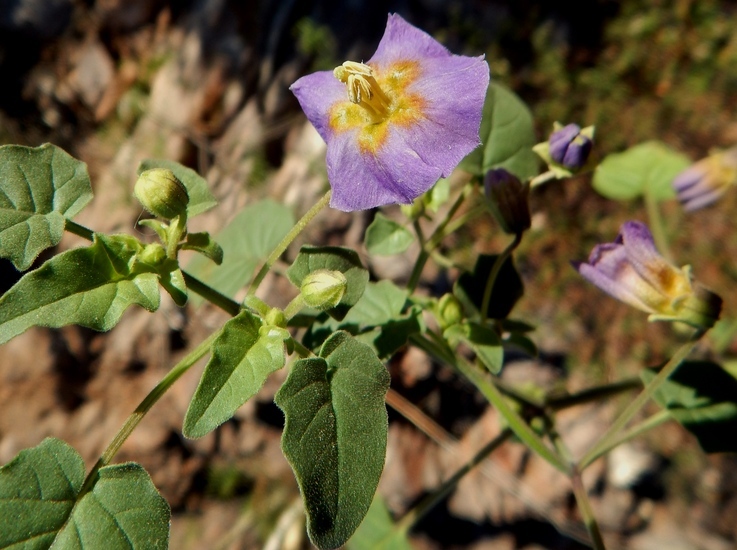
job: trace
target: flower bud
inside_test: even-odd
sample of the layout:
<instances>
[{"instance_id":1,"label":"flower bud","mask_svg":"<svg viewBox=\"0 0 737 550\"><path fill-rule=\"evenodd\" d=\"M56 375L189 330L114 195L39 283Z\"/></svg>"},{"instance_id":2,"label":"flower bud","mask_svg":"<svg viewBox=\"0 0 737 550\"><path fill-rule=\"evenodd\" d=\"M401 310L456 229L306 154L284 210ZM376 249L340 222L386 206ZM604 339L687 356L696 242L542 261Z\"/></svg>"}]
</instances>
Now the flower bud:
<instances>
[{"instance_id":1,"label":"flower bud","mask_svg":"<svg viewBox=\"0 0 737 550\"><path fill-rule=\"evenodd\" d=\"M285 328L287 324L287 321L283 311L277 308L271 308L267 314L264 319L267 325L272 326L276 326L281 328Z\"/></svg>"},{"instance_id":2,"label":"flower bud","mask_svg":"<svg viewBox=\"0 0 737 550\"><path fill-rule=\"evenodd\" d=\"M672 184L679 200L686 211L693 211L711 204L717 200L731 187L737 183L737 146L728 150L715 153L697 162L676 176Z\"/></svg>"},{"instance_id":3,"label":"flower bud","mask_svg":"<svg viewBox=\"0 0 737 550\"><path fill-rule=\"evenodd\" d=\"M583 130L577 124L568 124L568 125L553 132L549 139L549 153L552 160L557 163L574 172L580 170L586 163L593 146L592 136L593 130L592 126Z\"/></svg>"},{"instance_id":4,"label":"flower bud","mask_svg":"<svg viewBox=\"0 0 737 550\"><path fill-rule=\"evenodd\" d=\"M519 234L530 228L531 220L528 200L529 194L529 185L524 184L514 175L503 169L494 169L487 173L484 180L485 193L489 207L504 231L510 234Z\"/></svg>"},{"instance_id":5,"label":"flower bud","mask_svg":"<svg viewBox=\"0 0 737 550\"><path fill-rule=\"evenodd\" d=\"M163 263L167 256L166 251L159 243L153 243L145 246L143 250L137 255L137 260L153 267L157 267Z\"/></svg>"},{"instance_id":6,"label":"flower bud","mask_svg":"<svg viewBox=\"0 0 737 550\"><path fill-rule=\"evenodd\" d=\"M441 297L438 303L438 320L442 328L444 329L460 323L463 318L463 312L461 304L455 296L449 293L447 293Z\"/></svg>"},{"instance_id":7,"label":"flower bud","mask_svg":"<svg viewBox=\"0 0 737 550\"><path fill-rule=\"evenodd\" d=\"M330 309L338 305L343 297L347 288L347 280L342 272L324 269L320 269L309 274L303 279L300 290L302 296L306 305L319 310L325 310Z\"/></svg>"},{"instance_id":8,"label":"flower bud","mask_svg":"<svg viewBox=\"0 0 737 550\"><path fill-rule=\"evenodd\" d=\"M156 216L166 219L171 219L183 213L189 201L187 190L183 184L170 169L154 168L141 173L134 187L134 194L145 209Z\"/></svg>"}]
</instances>

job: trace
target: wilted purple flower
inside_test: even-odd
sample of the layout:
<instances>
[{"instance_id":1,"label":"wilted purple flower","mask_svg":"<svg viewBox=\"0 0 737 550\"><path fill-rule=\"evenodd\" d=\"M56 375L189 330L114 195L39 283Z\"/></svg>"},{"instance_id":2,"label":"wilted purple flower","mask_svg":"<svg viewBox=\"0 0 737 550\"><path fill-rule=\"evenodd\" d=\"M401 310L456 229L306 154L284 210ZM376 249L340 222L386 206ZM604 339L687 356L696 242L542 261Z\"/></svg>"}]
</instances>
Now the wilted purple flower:
<instances>
[{"instance_id":1,"label":"wilted purple flower","mask_svg":"<svg viewBox=\"0 0 737 550\"><path fill-rule=\"evenodd\" d=\"M568 125L552 133L549 139L549 151L551 159L557 163L572 171L576 171L581 169L585 165L593 146L593 142L590 136L585 134L577 124L568 124Z\"/></svg>"},{"instance_id":2,"label":"wilted purple flower","mask_svg":"<svg viewBox=\"0 0 737 550\"><path fill-rule=\"evenodd\" d=\"M489 68L483 58L452 55L448 50L424 32L409 24L397 14L388 17L386 30L373 57L365 63L346 62L332 72L322 71L300 78L291 87L307 117L327 143L327 164L328 178L333 190L330 206L346 211L360 210L391 203L408 203L431 187L441 177L447 176L467 154L480 144L479 130L483 106L489 80Z\"/></svg>"},{"instance_id":3,"label":"wilted purple flower","mask_svg":"<svg viewBox=\"0 0 737 550\"><path fill-rule=\"evenodd\" d=\"M737 183L737 147L733 149L714 154L697 162L682 172L674 179L672 184L682 205L686 211L693 211L713 203L726 192L729 187Z\"/></svg>"},{"instance_id":4,"label":"wilted purple flower","mask_svg":"<svg viewBox=\"0 0 737 550\"><path fill-rule=\"evenodd\" d=\"M610 295L634 307L651 314L649 320L675 320L685 322L698 327L709 328L717 321L721 308L721 298L698 285L692 285L689 267L677 268L669 263L660 255L655 247L651 233L645 224L634 221L624 223L615 242L596 245L591 253L587 263L573 262L574 266L583 277Z\"/></svg>"},{"instance_id":5,"label":"wilted purple flower","mask_svg":"<svg viewBox=\"0 0 737 550\"><path fill-rule=\"evenodd\" d=\"M520 234L531 227L531 219L529 205L529 185L523 183L515 176L506 170L501 168L488 171L484 179L485 194L492 212L504 231L511 234Z\"/></svg>"}]
</instances>

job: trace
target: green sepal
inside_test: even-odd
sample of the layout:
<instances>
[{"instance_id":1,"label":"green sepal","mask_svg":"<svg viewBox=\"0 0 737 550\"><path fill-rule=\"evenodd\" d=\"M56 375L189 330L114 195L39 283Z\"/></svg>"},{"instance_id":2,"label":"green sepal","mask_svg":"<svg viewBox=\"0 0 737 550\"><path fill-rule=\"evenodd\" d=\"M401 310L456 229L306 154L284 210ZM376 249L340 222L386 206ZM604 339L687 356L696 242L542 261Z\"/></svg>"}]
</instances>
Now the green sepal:
<instances>
[{"instance_id":1,"label":"green sepal","mask_svg":"<svg viewBox=\"0 0 737 550\"><path fill-rule=\"evenodd\" d=\"M477 319L480 317L486 283L498 255L491 255L481 254L478 258L473 271L462 274L453 286L453 293L463 305L468 317ZM503 319L507 317L516 303L524 293L522 280L515 267L511 256L502 264L493 287L486 317L493 319Z\"/></svg>"},{"instance_id":2,"label":"green sepal","mask_svg":"<svg viewBox=\"0 0 737 550\"><path fill-rule=\"evenodd\" d=\"M339 320L344 318L351 307L355 305L361 297L363 293L369 278L369 273L363 266L357 253L349 248L328 246L322 247L303 246L291 266L287 269L286 274L290 281L299 289L302 285L303 279L312 272L322 269L342 272L347 282L347 287L338 305L326 312L332 317Z\"/></svg>"},{"instance_id":3,"label":"green sepal","mask_svg":"<svg viewBox=\"0 0 737 550\"><path fill-rule=\"evenodd\" d=\"M444 332L443 335L451 347L456 347L461 341L473 350L476 355L478 360L493 374L499 374L503 365L504 354L501 339L495 330L491 327L470 321L467 321L447 328Z\"/></svg>"},{"instance_id":4,"label":"green sepal","mask_svg":"<svg viewBox=\"0 0 737 550\"><path fill-rule=\"evenodd\" d=\"M285 362L284 341L291 339L289 332L283 328L264 324L262 319L247 310L244 310L224 325L221 333L212 345L212 354L186 413L183 428L183 434L190 438L202 437L232 417L239 407L259 391L270 374L284 366Z\"/></svg>"},{"instance_id":5,"label":"green sepal","mask_svg":"<svg viewBox=\"0 0 737 550\"><path fill-rule=\"evenodd\" d=\"M182 271L178 267L178 263L174 260L168 260L177 266L175 269L169 270L165 268L159 271L159 282L162 286L172 298L176 305L180 307L184 307L188 300L188 292Z\"/></svg>"},{"instance_id":6,"label":"green sepal","mask_svg":"<svg viewBox=\"0 0 737 550\"><path fill-rule=\"evenodd\" d=\"M145 159L138 165L137 172L138 175L147 170L158 168L168 169L172 171L176 177L186 188L189 199L186 209L187 215L189 219L210 209L217 205L217 201L210 191L206 180L193 170L174 161L161 159Z\"/></svg>"},{"instance_id":7,"label":"green sepal","mask_svg":"<svg viewBox=\"0 0 737 550\"><path fill-rule=\"evenodd\" d=\"M62 549L84 549L103 548L112 550L136 548L157 549L168 548L170 507L157 491L145 470L136 463L118 464L101 468L90 491L80 495L85 477L84 463L80 455L66 443L56 439L46 439L35 447L21 451L13 460L0 469L0 548L44 549L51 547Z\"/></svg>"},{"instance_id":8,"label":"green sepal","mask_svg":"<svg viewBox=\"0 0 737 550\"><path fill-rule=\"evenodd\" d=\"M216 242L212 238L207 232L199 232L197 233L188 233L185 241L180 247L181 249L197 251L213 261L217 265L221 265L223 260L223 248Z\"/></svg>"},{"instance_id":9,"label":"green sepal","mask_svg":"<svg viewBox=\"0 0 737 550\"><path fill-rule=\"evenodd\" d=\"M151 229L156 233L162 243L166 246L168 239L168 224L160 220L154 219L144 219L138 221L138 224Z\"/></svg>"},{"instance_id":10,"label":"green sepal","mask_svg":"<svg viewBox=\"0 0 737 550\"><path fill-rule=\"evenodd\" d=\"M737 380L719 365L708 361L684 361L669 378L655 392L654 399L661 407L665 408L672 417L696 437L703 450L708 453L723 452L737 452L737 440L734 436L737 431ZM646 369L641 372L641 377L646 385L654 378L657 371L653 369Z\"/></svg>"},{"instance_id":11,"label":"green sepal","mask_svg":"<svg viewBox=\"0 0 737 550\"><path fill-rule=\"evenodd\" d=\"M488 171L495 168L504 168L523 181L535 176L538 172L539 161L532 149L536 142L534 126L532 115L525 103L509 89L492 81L489 86L485 101L480 129L482 144L463 159L458 167L477 176L482 176Z\"/></svg>"},{"instance_id":12,"label":"green sepal","mask_svg":"<svg viewBox=\"0 0 737 550\"><path fill-rule=\"evenodd\" d=\"M132 270L136 256L144 248L135 238L125 235L106 236L95 234L93 245L88 247L69 250L50 259L37 269L25 275L0 299L0 344L34 326L42 326L56 328L70 324L77 324L101 331L109 330L118 322L122 314L130 305L137 304L152 312L158 308L160 300L157 277L154 273L141 273Z\"/></svg>"},{"instance_id":13,"label":"green sepal","mask_svg":"<svg viewBox=\"0 0 737 550\"><path fill-rule=\"evenodd\" d=\"M388 419L384 402L390 380L389 373L369 347L358 342L347 333L340 330L324 343L318 357L298 360L292 366L287 379L275 396L275 402L284 413L286 421L282 438L282 449L296 476L303 498L307 515L307 528L311 541L320 549L335 548L345 543L359 525L369 509L383 468L387 441Z\"/></svg>"},{"instance_id":14,"label":"green sepal","mask_svg":"<svg viewBox=\"0 0 737 550\"><path fill-rule=\"evenodd\" d=\"M46 144L36 148L13 145L0 146L0 257L9 259L19 271L23 271L29 268L35 259L42 251L58 244L63 235L66 218L73 219L93 197L91 185L86 165L54 145Z\"/></svg>"},{"instance_id":15,"label":"green sepal","mask_svg":"<svg viewBox=\"0 0 737 550\"><path fill-rule=\"evenodd\" d=\"M379 212L367 229L365 235L365 246L370 254L379 255L392 255L402 253L411 245L414 240L414 236L408 229L388 218Z\"/></svg>"}]
</instances>

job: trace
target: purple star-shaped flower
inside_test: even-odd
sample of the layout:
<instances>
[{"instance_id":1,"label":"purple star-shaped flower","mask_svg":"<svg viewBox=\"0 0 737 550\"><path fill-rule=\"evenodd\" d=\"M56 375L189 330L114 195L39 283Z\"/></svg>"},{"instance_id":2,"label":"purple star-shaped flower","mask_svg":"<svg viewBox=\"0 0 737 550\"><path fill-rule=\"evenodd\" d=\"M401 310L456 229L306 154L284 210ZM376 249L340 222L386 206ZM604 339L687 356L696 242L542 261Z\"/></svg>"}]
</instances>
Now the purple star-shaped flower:
<instances>
[{"instance_id":1,"label":"purple star-shaped flower","mask_svg":"<svg viewBox=\"0 0 737 550\"><path fill-rule=\"evenodd\" d=\"M396 14L390 14L385 32L373 57L365 63L346 62L332 72L322 71L300 78L291 87L307 117L327 143L327 172L332 189L331 206L344 211L360 210L393 203L408 203L432 187L439 178L448 176L463 158L480 144L479 131L483 106L489 80L489 68L483 57L456 56L427 34L411 25Z\"/></svg>"}]
</instances>

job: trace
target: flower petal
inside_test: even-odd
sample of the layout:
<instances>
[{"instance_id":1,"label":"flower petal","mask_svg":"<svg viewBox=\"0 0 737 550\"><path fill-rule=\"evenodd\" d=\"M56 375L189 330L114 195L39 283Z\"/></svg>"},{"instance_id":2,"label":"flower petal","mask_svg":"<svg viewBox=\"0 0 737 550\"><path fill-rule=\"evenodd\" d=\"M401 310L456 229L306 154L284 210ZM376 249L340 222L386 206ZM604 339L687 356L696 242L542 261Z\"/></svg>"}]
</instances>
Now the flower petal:
<instances>
[{"instance_id":1,"label":"flower petal","mask_svg":"<svg viewBox=\"0 0 737 550\"><path fill-rule=\"evenodd\" d=\"M452 55L447 49L425 32L411 25L397 14L389 14L385 32L374 54L368 63L380 67L402 60L426 57L444 57Z\"/></svg>"},{"instance_id":2,"label":"flower petal","mask_svg":"<svg viewBox=\"0 0 737 550\"><path fill-rule=\"evenodd\" d=\"M290 86L290 90L294 93L300 105L308 119L317 130L321 137L327 142L332 130L329 124L329 114L334 103L348 101L345 85L335 78L332 71L320 71L300 78Z\"/></svg>"},{"instance_id":3,"label":"flower petal","mask_svg":"<svg viewBox=\"0 0 737 550\"><path fill-rule=\"evenodd\" d=\"M330 206L345 211L361 210L392 203L407 204L431 187L441 177L439 169L427 164L403 141L393 127L382 147L375 155L357 148L357 131L348 131L335 134L328 143L327 160L328 177L333 190Z\"/></svg>"}]
</instances>

